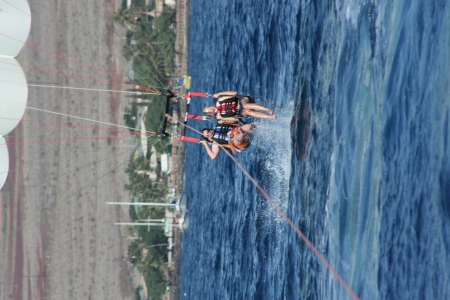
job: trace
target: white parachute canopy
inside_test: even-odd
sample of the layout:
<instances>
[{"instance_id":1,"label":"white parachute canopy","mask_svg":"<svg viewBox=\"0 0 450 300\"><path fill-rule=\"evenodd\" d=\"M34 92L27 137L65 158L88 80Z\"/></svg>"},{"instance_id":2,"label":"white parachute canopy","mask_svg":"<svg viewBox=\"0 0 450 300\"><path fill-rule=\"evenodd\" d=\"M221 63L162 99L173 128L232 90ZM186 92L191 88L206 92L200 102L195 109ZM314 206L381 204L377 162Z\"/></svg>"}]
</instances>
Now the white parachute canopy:
<instances>
[{"instance_id":1,"label":"white parachute canopy","mask_svg":"<svg viewBox=\"0 0 450 300\"><path fill-rule=\"evenodd\" d=\"M0 0L0 188L2 188L7 178L9 167L9 154L5 139L2 135L6 135L15 128L23 116L26 106L28 92L28 88L26 78L22 68L15 58L24 46L29 34L31 25L31 12L27 0Z\"/></svg>"},{"instance_id":2,"label":"white parachute canopy","mask_svg":"<svg viewBox=\"0 0 450 300\"><path fill-rule=\"evenodd\" d=\"M4 137L0 136L0 189L2 188L6 180L8 174L9 166L9 155L8 150L5 139Z\"/></svg>"},{"instance_id":3,"label":"white parachute canopy","mask_svg":"<svg viewBox=\"0 0 450 300\"><path fill-rule=\"evenodd\" d=\"M1 93L0 110L0 135L6 135L16 127L23 115L26 107L28 89L25 75L20 65L14 57L18 55L28 37L31 24L31 14L29 5L27 0L0 0L0 89Z\"/></svg>"},{"instance_id":4,"label":"white parachute canopy","mask_svg":"<svg viewBox=\"0 0 450 300\"><path fill-rule=\"evenodd\" d=\"M31 23L31 12L27 0L0 0L0 56L6 56L13 57L17 56L23 47L24 43L27 39L30 31Z\"/></svg>"},{"instance_id":5,"label":"white parachute canopy","mask_svg":"<svg viewBox=\"0 0 450 300\"><path fill-rule=\"evenodd\" d=\"M26 107L28 92L28 88L25 75L20 65L15 58L0 57L0 89L1 93L0 110L0 135L6 135L17 126L23 116Z\"/></svg>"}]
</instances>

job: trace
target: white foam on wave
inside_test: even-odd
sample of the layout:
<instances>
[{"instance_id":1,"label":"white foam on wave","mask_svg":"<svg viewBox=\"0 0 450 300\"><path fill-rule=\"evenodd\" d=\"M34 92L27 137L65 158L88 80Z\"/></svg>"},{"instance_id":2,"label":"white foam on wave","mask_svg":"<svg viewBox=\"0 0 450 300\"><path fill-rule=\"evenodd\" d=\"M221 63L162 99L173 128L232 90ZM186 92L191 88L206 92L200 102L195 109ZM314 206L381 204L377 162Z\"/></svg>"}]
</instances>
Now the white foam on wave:
<instances>
[{"instance_id":1,"label":"white foam on wave","mask_svg":"<svg viewBox=\"0 0 450 300\"><path fill-rule=\"evenodd\" d=\"M258 127L253 139L252 146L260 149L259 154L259 160L263 163L262 178L269 178L268 183L266 179L263 188L283 211L286 211L289 197L289 182L291 171L292 146L291 137L290 122L295 111L293 100L287 106L281 109L275 110L277 116L277 120L272 120L256 119L255 123ZM275 209L271 207L263 212L268 216L270 220L274 220L280 222L284 222L284 220Z\"/></svg>"},{"instance_id":2,"label":"white foam on wave","mask_svg":"<svg viewBox=\"0 0 450 300\"><path fill-rule=\"evenodd\" d=\"M361 6L364 1L352 0L336 0L335 5L336 11L340 12L340 15L348 21L353 27L357 27L358 18L361 11Z\"/></svg>"},{"instance_id":3,"label":"white foam on wave","mask_svg":"<svg viewBox=\"0 0 450 300\"><path fill-rule=\"evenodd\" d=\"M338 201L338 197L339 193L338 188L336 183L336 179L335 175L337 159L336 158L337 154L336 151L338 151L338 145L335 143L333 151L330 160L330 176L329 185L327 189L327 199L325 207L326 217L324 221L324 226L327 227L328 219L329 221L330 206L333 207Z\"/></svg>"}]
</instances>

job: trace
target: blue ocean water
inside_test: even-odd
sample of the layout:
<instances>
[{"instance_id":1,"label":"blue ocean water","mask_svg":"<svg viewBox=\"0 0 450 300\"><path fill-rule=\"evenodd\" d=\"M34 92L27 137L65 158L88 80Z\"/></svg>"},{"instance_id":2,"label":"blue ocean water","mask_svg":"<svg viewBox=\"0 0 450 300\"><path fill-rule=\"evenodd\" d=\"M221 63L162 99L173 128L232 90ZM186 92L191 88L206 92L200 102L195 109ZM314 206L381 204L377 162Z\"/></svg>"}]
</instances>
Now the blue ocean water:
<instances>
[{"instance_id":1,"label":"blue ocean water","mask_svg":"<svg viewBox=\"0 0 450 300\"><path fill-rule=\"evenodd\" d=\"M263 105L274 107L278 117L277 121L253 119L258 126L251 149L236 156L238 160L280 206L362 299L450 299L450 94L450 1L383 1L341 0L329 1L191 0L191 10L189 71L192 78L192 90L212 93L224 90L235 90L253 95ZM215 161L209 160L202 145L188 144L187 150L185 190L189 198L190 229L183 234L181 299L350 299L346 291L230 159L222 152ZM196 98L191 101L191 112L199 114L204 105L213 103L212 99ZM194 121L190 125L198 129L215 123Z\"/></svg>"}]
</instances>

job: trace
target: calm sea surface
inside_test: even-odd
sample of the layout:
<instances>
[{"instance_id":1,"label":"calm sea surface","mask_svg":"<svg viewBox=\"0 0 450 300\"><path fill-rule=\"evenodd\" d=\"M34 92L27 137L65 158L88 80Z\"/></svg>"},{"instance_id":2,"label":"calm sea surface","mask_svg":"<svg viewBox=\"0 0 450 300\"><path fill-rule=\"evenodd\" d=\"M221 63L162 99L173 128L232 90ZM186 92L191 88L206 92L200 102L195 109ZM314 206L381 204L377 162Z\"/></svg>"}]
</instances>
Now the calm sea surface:
<instances>
[{"instance_id":1,"label":"calm sea surface","mask_svg":"<svg viewBox=\"0 0 450 300\"><path fill-rule=\"evenodd\" d=\"M224 90L235 90L253 95L263 105L276 108L277 121L252 120L259 126L250 149L237 155L238 160L330 262L362 299L450 299L450 1L295 1L255 0L229 1L191 0L190 59L191 90L213 93ZM189 198L190 227L183 238L181 299L348 299L349 295L231 160L223 153L212 162L201 145L188 144L185 187ZM191 113L200 113L203 106L214 102L211 98L193 98ZM215 123L194 121L188 124L198 129Z\"/></svg>"}]
</instances>

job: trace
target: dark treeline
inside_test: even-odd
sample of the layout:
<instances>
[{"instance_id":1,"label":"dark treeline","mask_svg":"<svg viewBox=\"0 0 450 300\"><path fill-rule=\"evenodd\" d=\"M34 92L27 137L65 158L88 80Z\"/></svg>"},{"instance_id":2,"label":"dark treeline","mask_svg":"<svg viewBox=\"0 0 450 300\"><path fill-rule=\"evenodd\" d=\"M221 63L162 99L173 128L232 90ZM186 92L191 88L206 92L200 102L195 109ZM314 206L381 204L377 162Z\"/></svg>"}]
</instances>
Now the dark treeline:
<instances>
[{"instance_id":1,"label":"dark treeline","mask_svg":"<svg viewBox=\"0 0 450 300\"><path fill-rule=\"evenodd\" d=\"M127 1L123 0L120 8L114 15L114 21L127 29L126 40L122 53L132 66L132 81L140 85L153 89L164 91L166 78L172 74L174 68L175 54L175 13L173 9L163 6L162 11L155 11L155 4L153 0L147 7L144 0L133 0L131 6L127 8ZM154 95L135 95L129 96L129 106L125 108L124 119L127 127L136 128L138 110L140 106L148 106L145 121L147 131L158 133L157 137L149 137L148 145L154 145L156 153L151 153L149 148L147 157L133 154L126 171L130 181L124 186L136 202L166 202L167 192L166 175L161 173L159 164L154 170L150 169L149 159L152 154L158 156L167 152L168 144L167 140L159 140L159 132L161 133L165 110L165 97ZM151 227L150 232L146 226L127 227L129 234L136 238L129 244L128 251L129 259L144 276L149 296L153 299L160 299L165 292L167 284L166 272L168 238L164 235L163 227ZM164 209L153 207L139 207L131 206L129 212L131 220L135 222L142 221L146 219L164 219ZM156 173L156 179L151 179L146 171ZM134 298L140 299L138 291Z\"/></svg>"}]
</instances>

